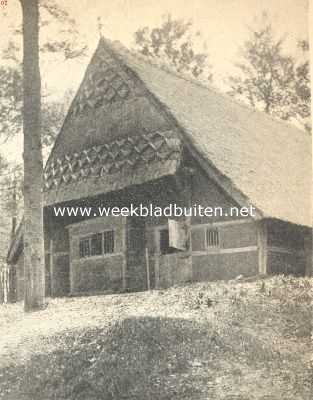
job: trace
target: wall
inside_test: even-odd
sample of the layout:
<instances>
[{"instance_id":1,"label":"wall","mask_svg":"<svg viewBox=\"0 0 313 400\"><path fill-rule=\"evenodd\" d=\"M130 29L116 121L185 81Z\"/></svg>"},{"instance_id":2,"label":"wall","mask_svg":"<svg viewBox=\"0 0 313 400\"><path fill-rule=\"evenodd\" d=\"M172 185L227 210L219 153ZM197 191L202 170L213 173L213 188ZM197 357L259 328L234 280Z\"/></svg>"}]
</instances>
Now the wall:
<instances>
[{"instance_id":1,"label":"wall","mask_svg":"<svg viewBox=\"0 0 313 400\"><path fill-rule=\"evenodd\" d=\"M198 167L193 166L195 173L192 177L192 204L199 204L205 207L221 207L225 211L222 216L217 215L212 217L200 216L191 217L191 241L192 263L192 279L196 281L226 279L233 279L239 275L248 276L258 275L258 263L257 230L256 224L251 218L238 216L232 216L228 214L231 207L239 207L237 203L226 194L217 184L207 177L203 171ZM206 244L206 237L208 229L217 229L219 238L219 245L215 248L208 248Z\"/></svg>"},{"instance_id":2,"label":"wall","mask_svg":"<svg viewBox=\"0 0 313 400\"><path fill-rule=\"evenodd\" d=\"M192 191L191 204L203 205L201 206L206 207L222 207L228 214L228 210L232 207L236 207L237 203L232 199L212 180L208 178L205 172L203 172L201 168L194 163L192 166L194 172L191 178L191 193ZM192 216L192 224L211 223L217 221L236 219L237 218L230 215L226 216L226 215L221 216L217 215L217 216L208 217L204 216Z\"/></svg>"},{"instance_id":3,"label":"wall","mask_svg":"<svg viewBox=\"0 0 313 400\"><path fill-rule=\"evenodd\" d=\"M125 265L125 233L126 219L122 217L111 217L107 217L95 218L71 225L68 228L70 240L70 261L71 265L70 272L70 293L103 291L108 290L119 290L123 289L123 269ZM79 251L79 238L95 233L102 232L107 229L114 229L115 237L114 253L105 255L94 256L87 258L80 258Z\"/></svg>"},{"instance_id":4,"label":"wall","mask_svg":"<svg viewBox=\"0 0 313 400\"><path fill-rule=\"evenodd\" d=\"M195 225L191 227L192 263L192 268L193 280L198 281L206 280L229 279L233 279L240 275L247 276L253 276L258 274L258 258L257 235L257 230L255 222L244 220L239 221L217 222L206 224ZM216 248L207 248L205 244L206 230L212 228L217 229L219 233L220 246Z\"/></svg>"},{"instance_id":5,"label":"wall","mask_svg":"<svg viewBox=\"0 0 313 400\"><path fill-rule=\"evenodd\" d=\"M168 217L144 217L143 236L139 239L143 246L134 254L127 248L130 223L126 218L112 217L86 219L69 225L67 230L62 226L63 220L56 223L53 229L53 281L61 281L61 271L66 269L66 264L71 263L70 280L71 293L126 289L131 290L145 290L148 285L147 281L146 248L148 249L150 288L161 288L192 281L231 279L240 275L249 276L258 275L258 244L256 223L250 218L218 217L182 217L176 218L185 225L188 232L186 250L164 255L160 254L160 230L167 227ZM157 180L119 192L114 192L97 200L97 207L102 204L126 206L131 203L158 206L162 208L174 203L183 206L197 205L228 208L238 206L212 180L208 179L199 167L194 166L192 174L188 175L182 170L175 176ZM102 231L106 229L115 229L116 246L114 255L95 256L84 259L79 259L79 237ZM219 247L209 249L206 244L206 231L211 228L217 229L219 233ZM95 204L95 200L89 199L88 205ZM69 246L71 250L68 256Z\"/></svg>"},{"instance_id":6,"label":"wall","mask_svg":"<svg viewBox=\"0 0 313 400\"><path fill-rule=\"evenodd\" d=\"M67 230L59 223L54 223L50 228L50 235L47 235L45 239L46 255L46 263L49 259L49 264L45 264L47 268L50 267L51 275L50 287L52 296L63 296L69 294L69 270L70 266L69 257L69 239Z\"/></svg>"},{"instance_id":7,"label":"wall","mask_svg":"<svg viewBox=\"0 0 313 400\"><path fill-rule=\"evenodd\" d=\"M164 288L191 281L192 277L192 270L190 248L190 242L187 236L186 251L178 250L170 254L161 254L160 247L160 230L168 228L168 218L164 216L146 218L146 232L147 244L150 256L149 260L151 280L151 287ZM158 185L155 185L150 191L151 201L154 206L164 208L170 206L170 204L177 204L178 206L185 207L189 206L191 193L189 179L181 173L173 177L169 178ZM182 216L183 217L171 217L171 218L183 223L189 233L190 218Z\"/></svg>"},{"instance_id":8,"label":"wall","mask_svg":"<svg viewBox=\"0 0 313 400\"><path fill-rule=\"evenodd\" d=\"M155 276L155 287L167 287L184 282L235 278L239 275L248 276L258 275L258 249L257 224L250 218L223 216L208 217L202 216L194 216L188 219L176 218L185 222L190 234L186 251L178 251L173 254L161 255L159 245L159 233L161 229L167 227L167 217L151 218L147 220L147 240L150 257L150 264ZM153 203L162 207L168 206L172 202L182 206L197 205L215 207L222 207L227 210L238 205L226 195L212 180L208 179L199 167L194 164L192 176L187 177L182 176L172 180L168 185L161 188L154 194ZM210 228L218 229L220 245L216 248L208 248L206 244L206 231Z\"/></svg>"},{"instance_id":9,"label":"wall","mask_svg":"<svg viewBox=\"0 0 313 400\"><path fill-rule=\"evenodd\" d=\"M267 220L267 234L268 256L268 274L285 274L304 275L306 271L306 261L307 263L306 246L307 238L311 236L311 231L307 229L281 221L273 220Z\"/></svg>"}]
</instances>

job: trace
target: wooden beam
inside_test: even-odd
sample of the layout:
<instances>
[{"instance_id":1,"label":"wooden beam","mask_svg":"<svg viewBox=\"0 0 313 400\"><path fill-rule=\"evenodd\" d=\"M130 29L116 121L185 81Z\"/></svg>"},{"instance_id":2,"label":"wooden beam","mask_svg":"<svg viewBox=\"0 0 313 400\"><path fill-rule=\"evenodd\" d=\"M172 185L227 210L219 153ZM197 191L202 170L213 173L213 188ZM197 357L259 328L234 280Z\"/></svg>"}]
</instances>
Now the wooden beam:
<instances>
[{"instance_id":1,"label":"wooden beam","mask_svg":"<svg viewBox=\"0 0 313 400\"><path fill-rule=\"evenodd\" d=\"M50 271L50 282L51 296L55 295L54 294L54 286L53 269L53 259L54 261L53 254L53 241L54 240L50 239L49 244L49 253Z\"/></svg>"},{"instance_id":2,"label":"wooden beam","mask_svg":"<svg viewBox=\"0 0 313 400\"><path fill-rule=\"evenodd\" d=\"M313 246L312 231L310 230L308 234L305 236L304 241L304 245L305 263L305 275L308 276L313 276Z\"/></svg>"},{"instance_id":3,"label":"wooden beam","mask_svg":"<svg viewBox=\"0 0 313 400\"><path fill-rule=\"evenodd\" d=\"M201 256L205 255L205 256L225 254L231 254L249 252L254 252L258 251L258 246L245 246L247 247L229 248L218 248L210 250L192 251L192 256Z\"/></svg>"},{"instance_id":4,"label":"wooden beam","mask_svg":"<svg viewBox=\"0 0 313 400\"><path fill-rule=\"evenodd\" d=\"M159 265L160 259L160 233L156 226L151 228L154 229L154 233L153 236L155 243L155 256L154 260L155 272L155 289L157 289L159 288L160 276L160 263Z\"/></svg>"},{"instance_id":5,"label":"wooden beam","mask_svg":"<svg viewBox=\"0 0 313 400\"><path fill-rule=\"evenodd\" d=\"M258 237L258 270L260 275L266 275L268 272L267 263L268 265L268 253L267 232L267 228L266 221L260 221L257 223Z\"/></svg>"},{"instance_id":6,"label":"wooden beam","mask_svg":"<svg viewBox=\"0 0 313 400\"><path fill-rule=\"evenodd\" d=\"M123 221L123 223L122 230L123 228L122 237L122 252L123 256L122 263L122 289L124 292L127 288L127 281L126 277L127 271L127 226L128 220L126 217Z\"/></svg>"},{"instance_id":7,"label":"wooden beam","mask_svg":"<svg viewBox=\"0 0 313 400\"><path fill-rule=\"evenodd\" d=\"M149 251L147 246L145 249L146 268L146 272L147 284L147 289L149 292L150 288L150 273L149 256Z\"/></svg>"}]
</instances>

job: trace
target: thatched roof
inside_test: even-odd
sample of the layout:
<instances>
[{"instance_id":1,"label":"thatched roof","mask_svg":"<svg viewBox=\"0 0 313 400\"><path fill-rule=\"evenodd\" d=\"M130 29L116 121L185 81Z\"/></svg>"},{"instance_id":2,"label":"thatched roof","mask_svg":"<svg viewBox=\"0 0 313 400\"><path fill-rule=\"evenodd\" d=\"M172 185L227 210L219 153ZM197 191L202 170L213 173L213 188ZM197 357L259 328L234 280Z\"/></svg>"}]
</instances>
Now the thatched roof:
<instances>
[{"instance_id":1,"label":"thatched roof","mask_svg":"<svg viewBox=\"0 0 313 400\"><path fill-rule=\"evenodd\" d=\"M301 225L311 226L311 184L312 180L311 139L308 134L288 124L238 103L226 96L192 81L176 75L145 60L141 57L129 51L118 43L102 39L91 64L99 57L103 57L103 63L108 54L120 70L115 84L117 89L102 91L97 98L91 96L91 107L95 107L98 100L107 110L111 105L104 106L103 93L108 97L116 98L120 101L136 92L147 98L166 113L163 123L171 131L177 129L183 142L194 149L201 160L217 170L221 177L238 193L261 211L263 217L275 218ZM50 173L58 158L60 165L75 152L79 154L92 146L102 145L106 141L112 141L112 129L102 136L99 132L104 129L105 119L99 114L92 116L104 125L100 128L92 122L90 135L85 134L87 127L83 116L89 113L88 94L80 104L76 96L47 164L46 173ZM177 138L173 133L171 144L166 144L168 153L172 162L179 161ZM112 69L105 65L103 75L97 76L99 80L112 73ZM46 179L48 192L62 190L49 187L52 177ZM71 126L73 117L80 122L74 130ZM112 186L106 187L104 182L101 190L112 190ZM58 195L50 197L50 203L58 200ZM119 117L123 125L123 111ZM159 175L165 174L161 167ZM157 151L154 160L158 163ZM174 166L171 173L176 172ZM67 187L64 180L63 188ZM97 66L99 72L99 60Z\"/></svg>"}]
</instances>

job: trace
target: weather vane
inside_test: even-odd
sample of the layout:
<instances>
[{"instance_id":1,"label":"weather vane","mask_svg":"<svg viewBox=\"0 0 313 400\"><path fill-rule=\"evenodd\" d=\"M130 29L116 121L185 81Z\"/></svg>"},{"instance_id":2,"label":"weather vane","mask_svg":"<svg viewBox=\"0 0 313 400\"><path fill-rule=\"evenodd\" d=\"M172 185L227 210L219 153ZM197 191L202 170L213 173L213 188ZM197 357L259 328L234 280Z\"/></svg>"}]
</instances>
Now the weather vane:
<instances>
[{"instance_id":1,"label":"weather vane","mask_svg":"<svg viewBox=\"0 0 313 400\"><path fill-rule=\"evenodd\" d=\"M98 16L97 19L98 32L101 39L103 36L103 28L104 24L103 26L102 20L100 16Z\"/></svg>"}]
</instances>

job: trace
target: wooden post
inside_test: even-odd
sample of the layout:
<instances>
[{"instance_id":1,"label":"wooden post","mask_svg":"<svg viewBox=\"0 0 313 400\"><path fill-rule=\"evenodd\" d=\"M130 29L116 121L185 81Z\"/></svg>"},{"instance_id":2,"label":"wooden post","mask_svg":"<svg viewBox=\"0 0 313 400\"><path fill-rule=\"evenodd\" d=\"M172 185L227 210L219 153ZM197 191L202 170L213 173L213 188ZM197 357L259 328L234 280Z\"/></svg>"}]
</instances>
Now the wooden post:
<instances>
[{"instance_id":1,"label":"wooden post","mask_svg":"<svg viewBox=\"0 0 313 400\"><path fill-rule=\"evenodd\" d=\"M313 245L312 234L310 230L306 235L304 239L304 244L305 264L305 275L310 277L313 276Z\"/></svg>"},{"instance_id":2,"label":"wooden post","mask_svg":"<svg viewBox=\"0 0 313 400\"><path fill-rule=\"evenodd\" d=\"M122 265L122 290L125 291L126 291L127 287L127 281L126 277L127 269L127 259L128 255L127 246L128 224L128 220L126 216L123 222L122 246L122 252L123 256Z\"/></svg>"},{"instance_id":3,"label":"wooden post","mask_svg":"<svg viewBox=\"0 0 313 400\"><path fill-rule=\"evenodd\" d=\"M267 264L268 262L268 254L267 233L267 227L265 221L258 221L257 223L258 235L258 266L258 270L260 275L266 275L268 272Z\"/></svg>"},{"instance_id":4,"label":"wooden post","mask_svg":"<svg viewBox=\"0 0 313 400\"><path fill-rule=\"evenodd\" d=\"M49 255L50 273L50 294L52 298L54 294L54 286L53 269L53 259L54 261L53 252L53 241L54 240L50 239L49 244Z\"/></svg>"},{"instance_id":5,"label":"wooden post","mask_svg":"<svg viewBox=\"0 0 313 400\"><path fill-rule=\"evenodd\" d=\"M145 249L146 266L147 285L147 290L150 290L150 275L149 258L149 251L147 246Z\"/></svg>"},{"instance_id":6,"label":"wooden post","mask_svg":"<svg viewBox=\"0 0 313 400\"><path fill-rule=\"evenodd\" d=\"M155 289L159 289L160 283L159 285L160 279L160 236L159 231L155 228L153 229L154 247L154 252L155 280Z\"/></svg>"}]
</instances>

